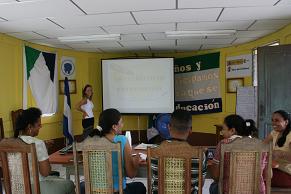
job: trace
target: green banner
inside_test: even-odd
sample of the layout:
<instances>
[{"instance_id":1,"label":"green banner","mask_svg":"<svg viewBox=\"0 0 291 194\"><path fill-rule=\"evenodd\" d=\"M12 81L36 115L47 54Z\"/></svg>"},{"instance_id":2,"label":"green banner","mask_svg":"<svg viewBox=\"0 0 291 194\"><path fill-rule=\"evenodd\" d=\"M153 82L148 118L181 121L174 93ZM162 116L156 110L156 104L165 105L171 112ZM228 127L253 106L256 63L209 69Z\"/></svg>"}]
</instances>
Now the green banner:
<instances>
[{"instance_id":1,"label":"green banner","mask_svg":"<svg viewBox=\"0 0 291 194\"><path fill-rule=\"evenodd\" d=\"M220 90L220 78L219 61L220 53L213 53L209 54L185 58L175 59L175 108L187 110L193 114L204 114L209 113L222 112L222 102Z\"/></svg>"},{"instance_id":2,"label":"green banner","mask_svg":"<svg viewBox=\"0 0 291 194\"><path fill-rule=\"evenodd\" d=\"M199 71L216 68L219 68L219 61L220 53L218 52L219 53L214 53L196 56L183 58L179 58L174 60L174 70L175 74L182 73L192 72Z\"/></svg>"}]
</instances>

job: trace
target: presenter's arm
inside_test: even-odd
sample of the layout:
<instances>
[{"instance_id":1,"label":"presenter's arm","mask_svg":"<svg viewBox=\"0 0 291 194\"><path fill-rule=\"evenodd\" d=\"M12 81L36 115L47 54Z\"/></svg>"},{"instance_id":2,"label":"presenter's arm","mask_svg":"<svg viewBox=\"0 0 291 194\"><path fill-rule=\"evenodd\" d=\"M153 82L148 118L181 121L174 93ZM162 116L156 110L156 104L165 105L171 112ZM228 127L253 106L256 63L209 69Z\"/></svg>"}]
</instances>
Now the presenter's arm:
<instances>
[{"instance_id":1,"label":"presenter's arm","mask_svg":"<svg viewBox=\"0 0 291 194\"><path fill-rule=\"evenodd\" d=\"M86 112L81 108L81 106L87 103L87 99L86 98L82 98L82 100L77 103L75 107L76 109L77 110L81 112L82 112L83 116L84 119L87 115L88 116Z\"/></svg>"}]
</instances>

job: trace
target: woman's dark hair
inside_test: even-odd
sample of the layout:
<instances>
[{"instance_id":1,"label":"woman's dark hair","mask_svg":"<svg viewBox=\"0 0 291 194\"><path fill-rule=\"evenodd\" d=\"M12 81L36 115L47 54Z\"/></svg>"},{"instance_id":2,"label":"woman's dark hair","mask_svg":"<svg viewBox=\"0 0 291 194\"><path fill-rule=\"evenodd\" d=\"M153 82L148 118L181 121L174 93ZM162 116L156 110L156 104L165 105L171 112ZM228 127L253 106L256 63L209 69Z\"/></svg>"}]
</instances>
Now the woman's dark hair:
<instances>
[{"instance_id":1,"label":"woman's dark hair","mask_svg":"<svg viewBox=\"0 0 291 194\"><path fill-rule=\"evenodd\" d=\"M16 119L16 128L14 133L14 137L17 138L19 135L20 131L22 131L26 130L29 124L31 125L35 125L33 124L37 123L38 119L41 117L42 113L40 109L33 107L22 111L22 113L18 115L18 117Z\"/></svg>"},{"instance_id":2,"label":"woman's dark hair","mask_svg":"<svg viewBox=\"0 0 291 194\"><path fill-rule=\"evenodd\" d=\"M280 148L281 147L285 144L287 135L288 135L291 129L290 130L291 126L290 121L291 123L291 121L289 113L283 110L278 110L273 113L274 114L278 114L286 121L288 121L288 123L284 131L283 130L282 136L278 139L277 144Z\"/></svg>"},{"instance_id":3,"label":"woman's dark hair","mask_svg":"<svg viewBox=\"0 0 291 194\"><path fill-rule=\"evenodd\" d=\"M110 133L111 130L113 125L117 125L119 121L121 118L121 114L118 110L111 108L109 109L107 109L102 112L101 113L99 117L99 124L98 124L102 129L103 130L97 129L99 128L93 130L90 135L91 137L95 135L99 135L100 137L104 136L109 133Z\"/></svg>"},{"instance_id":4,"label":"woman's dark hair","mask_svg":"<svg viewBox=\"0 0 291 194\"><path fill-rule=\"evenodd\" d=\"M244 120L241 116L233 114L226 117L225 117L224 121L225 125L229 128L235 128L237 135L244 136L248 136L256 133L257 132L257 128L255 127L255 123L254 121L250 119Z\"/></svg>"},{"instance_id":5,"label":"woman's dark hair","mask_svg":"<svg viewBox=\"0 0 291 194\"><path fill-rule=\"evenodd\" d=\"M85 86L82 91L82 97L87 97L86 92L86 91L88 87L92 88L92 86L88 84L86 85ZM91 100L92 99L92 95L88 98Z\"/></svg>"}]
</instances>

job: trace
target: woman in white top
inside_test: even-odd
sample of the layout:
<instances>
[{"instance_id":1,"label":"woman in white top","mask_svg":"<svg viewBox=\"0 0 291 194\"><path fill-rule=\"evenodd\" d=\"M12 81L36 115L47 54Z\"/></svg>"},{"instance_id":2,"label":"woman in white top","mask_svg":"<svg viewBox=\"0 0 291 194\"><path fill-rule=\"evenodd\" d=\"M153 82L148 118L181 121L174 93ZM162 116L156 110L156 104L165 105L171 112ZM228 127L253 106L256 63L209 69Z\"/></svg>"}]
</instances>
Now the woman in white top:
<instances>
[{"instance_id":1,"label":"woman in white top","mask_svg":"<svg viewBox=\"0 0 291 194\"><path fill-rule=\"evenodd\" d=\"M75 189L73 181L63 179L56 176L50 176L51 172L51 167L49 162L49 158L46 147L44 141L34 137L37 136L41 127L41 111L37 108L30 108L23 111L18 117L16 123L16 129L14 135L15 139L18 137L28 144L36 143L35 144L37 157L39 170L40 188L42 194L75 194Z\"/></svg>"},{"instance_id":2,"label":"woman in white top","mask_svg":"<svg viewBox=\"0 0 291 194\"><path fill-rule=\"evenodd\" d=\"M264 141L264 142L268 143L272 141L273 141L273 159L277 162L279 167L273 169L272 186L277 187L291 187L291 179L290 170L285 169L284 166L285 161L283 160L289 156L291 152L291 123L290 114L283 110L278 110L273 113L272 118L272 125L273 129L271 132Z\"/></svg>"},{"instance_id":3,"label":"woman in white top","mask_svg":"<svg viewBox=\"0 0 291 194\"><path fill-rule=\"evenodd\" d=\"M76 109L81 112L82 112L83 115L82 124L84 130L83 133L84 138L86 138L88 133L87 131L93 128L94 126L94 117L93 110L94 106L92 100L93 91L92 90L92 86L88 84L87 84L82 91L82 100L77 103L76 105Z\"/></svg>"}]
</instances>

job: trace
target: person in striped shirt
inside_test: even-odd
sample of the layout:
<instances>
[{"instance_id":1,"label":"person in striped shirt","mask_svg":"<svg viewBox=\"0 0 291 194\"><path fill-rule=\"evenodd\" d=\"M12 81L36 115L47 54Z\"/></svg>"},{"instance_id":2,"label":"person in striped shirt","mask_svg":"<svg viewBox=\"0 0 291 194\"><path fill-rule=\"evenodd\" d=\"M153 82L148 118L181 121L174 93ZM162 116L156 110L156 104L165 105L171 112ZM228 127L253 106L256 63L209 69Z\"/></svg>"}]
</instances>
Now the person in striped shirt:
<instances>
[{"instance_id":1,"label":"person in striped shirt","mask_svg":"<svg viewBox=\"0 0 291 194\"><path fill-rule=\"evenodd\" d=\"M187 140L188 136L192 131L192 117L190 113L184 110L176 110L171 114L171 118L170 122L169 127L171 138L171 140L165 140L168 141L180 141L182 142ZM152 180L151 188L148 189L150 194L158 194L158 163L158 159L156 158L151 158L151 171L152 176L151 180ZM194 158L192 159L191 176L191 180L192 190L191 194L195 194L198 193L198 178L199 160ZM203 155L202 167L203 179L203 183L206 175L207 169L206 163L207 161L204 153Z\"/></svg>"}]
</instances>

